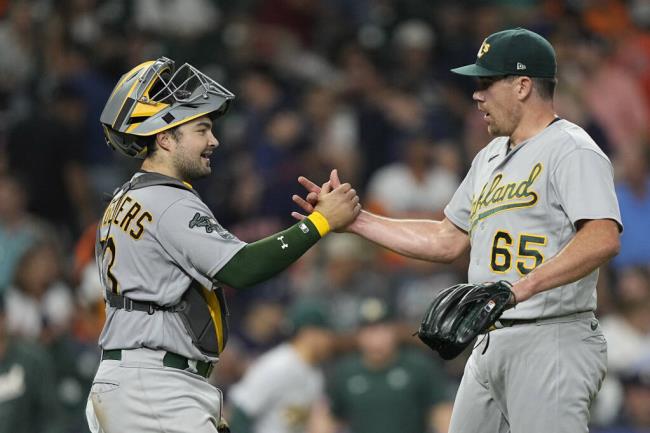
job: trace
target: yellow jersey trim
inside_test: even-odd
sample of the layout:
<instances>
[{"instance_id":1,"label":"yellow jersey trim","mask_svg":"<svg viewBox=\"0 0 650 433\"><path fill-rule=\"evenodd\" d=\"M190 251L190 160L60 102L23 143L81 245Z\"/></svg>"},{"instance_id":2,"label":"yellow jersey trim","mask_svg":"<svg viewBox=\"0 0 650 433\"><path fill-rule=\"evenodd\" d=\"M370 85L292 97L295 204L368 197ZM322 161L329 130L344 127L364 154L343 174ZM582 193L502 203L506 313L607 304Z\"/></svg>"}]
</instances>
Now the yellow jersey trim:
<instances>
[{"instance_id":1,"label":"yellow jersey trim","mask_svg":"<svg viewBox=\"0 0 650 433\"><path fill-rule=\"evenodd\" d=\"M208 306L209 310L217 335L217 340L219 352L220 354L224 349L223 320L221 310L221 306L219 305L219 301L216 295L213 291L201 286L201 291L204 298Z\"/></svg>"}]
</instances>

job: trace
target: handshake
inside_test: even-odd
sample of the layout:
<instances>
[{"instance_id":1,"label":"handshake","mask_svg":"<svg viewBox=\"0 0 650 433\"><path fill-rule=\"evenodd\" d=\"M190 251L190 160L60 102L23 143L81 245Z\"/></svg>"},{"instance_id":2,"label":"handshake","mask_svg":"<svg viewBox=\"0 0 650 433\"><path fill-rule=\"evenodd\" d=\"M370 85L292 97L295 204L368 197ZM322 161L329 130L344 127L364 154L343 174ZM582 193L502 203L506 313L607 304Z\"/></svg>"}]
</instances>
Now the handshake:
<instances>
[{"instance_id":1,"label":"handshake","mask_svg":"<svg viewBox=\"0 0 650 433\"><path fill-rule=\"evenodd\" d=\"M361 211L361 205L355 190L349 183L342 184L338 176L337 170L333 169L330 175L330 179L320 187L310 180L302 176L298 180L301 185L307 190L307 196L303 198L297 195L293 195L292 200L308 214L317 211L328 221L331 230L336 231L341 231L354 222ZM306 215L296 212L292 212L292 216L298 220L306 219Z\"/></svg>"}]
</instances>

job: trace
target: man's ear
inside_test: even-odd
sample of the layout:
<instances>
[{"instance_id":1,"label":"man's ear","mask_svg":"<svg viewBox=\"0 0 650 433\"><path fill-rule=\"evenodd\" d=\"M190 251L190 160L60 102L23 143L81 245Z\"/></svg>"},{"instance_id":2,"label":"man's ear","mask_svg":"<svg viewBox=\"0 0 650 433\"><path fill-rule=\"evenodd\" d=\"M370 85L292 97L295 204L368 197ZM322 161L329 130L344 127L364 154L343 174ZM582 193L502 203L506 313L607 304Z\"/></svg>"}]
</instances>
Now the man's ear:
<instances>
[{"instance_id":1,"label":"man's ear","mask_svg":"<svg viewBox=\"0 0 650 433\"><path fill-rule=\"evenodd\" d=\"M529 77L525 76L521 76L516 79L515 86L516 93L519 100L523 100L527 98L531 94L533 87L533 82Z\"/></svg>"},{"instance_id":2,"label":"man's ear","mask_svg":"<svg viewBox=\"0 0 650 433\"><path fill-rule=\"evenodd\" d=\"M173 139L172 135L167 131L163 131L156 134L156 144L162 149L166 151L170 151L172 145Z\"/></svg>"}]
</instances>

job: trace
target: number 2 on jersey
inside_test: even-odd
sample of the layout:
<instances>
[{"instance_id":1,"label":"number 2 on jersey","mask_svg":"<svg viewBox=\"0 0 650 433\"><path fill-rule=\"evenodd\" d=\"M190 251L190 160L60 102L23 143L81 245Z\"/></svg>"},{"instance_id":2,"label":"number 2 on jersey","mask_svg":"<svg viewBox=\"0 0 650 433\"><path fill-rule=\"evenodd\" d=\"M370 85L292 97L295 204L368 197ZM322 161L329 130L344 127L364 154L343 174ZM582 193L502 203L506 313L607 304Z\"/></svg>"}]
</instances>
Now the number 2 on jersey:
<instances>
[{"instance_id":1,"label":"number 2 on jersey","mask_svg":"<svg viewBox=\"0 0 650 433\"><path fill-rule=\"evenodd\" d=\"M515 248L512 248L515 241L510 233L500 230L495 233L491 251L490 268L497 273L506 273L511 269L513 260L513 251L516 252L515 257L515 265L518 272L522 275L529 273L543 262L544 257L541 251L535 246L545 246L548 239L544 236L525 233L521 233L517 240Z\"/></svg>"}]
</instances>

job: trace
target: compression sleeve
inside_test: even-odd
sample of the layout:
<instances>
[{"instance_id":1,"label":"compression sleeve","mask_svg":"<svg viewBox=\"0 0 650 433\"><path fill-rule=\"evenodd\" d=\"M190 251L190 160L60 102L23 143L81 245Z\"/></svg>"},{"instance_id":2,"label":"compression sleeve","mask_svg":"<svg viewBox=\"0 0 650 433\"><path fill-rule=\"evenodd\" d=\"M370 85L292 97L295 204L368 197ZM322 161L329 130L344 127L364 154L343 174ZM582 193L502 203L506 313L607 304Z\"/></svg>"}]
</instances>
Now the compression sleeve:
<instances>
[{"instance_id":1,"label":"compression sleeve","mask_svg":"<svg viewBox=\"0 0 650 433\"><path fill-rule=\"evenodd\" d=\"M218 281L234 288L244 288L266 280L279 273L285 269L299 258L323 236L329 231L329 225L326 219L318 212L314 212L306 219L292 226L285 230L247 245L235 254L220 270L215 276Z\"/></svg>"}]
</instances>

